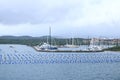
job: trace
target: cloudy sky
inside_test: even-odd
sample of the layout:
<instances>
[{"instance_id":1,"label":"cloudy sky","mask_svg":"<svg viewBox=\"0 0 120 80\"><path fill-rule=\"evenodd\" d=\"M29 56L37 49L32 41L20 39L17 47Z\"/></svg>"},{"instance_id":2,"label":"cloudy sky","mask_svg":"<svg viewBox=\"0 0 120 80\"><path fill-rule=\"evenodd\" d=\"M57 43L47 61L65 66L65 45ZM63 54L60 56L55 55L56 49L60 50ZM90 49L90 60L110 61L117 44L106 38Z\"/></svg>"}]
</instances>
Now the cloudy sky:
<instances>
[{"instance_id":1,"label":"cloudy sky","mask_svg":"<svg viewBox=\"0 0 120 80\"><path fill-rule=\"evenodd\" d=\"M85 37L89 36L94 37L94 36L99 37L99 36L112 37L120 37L120 0L0 0L0 36L3 35L13 35L18 36L22 35L39 36L47 35L48 34L49 26L51 26L52 30L52 35L54 36L73 37Z\"/></svg>"}]
</instances>

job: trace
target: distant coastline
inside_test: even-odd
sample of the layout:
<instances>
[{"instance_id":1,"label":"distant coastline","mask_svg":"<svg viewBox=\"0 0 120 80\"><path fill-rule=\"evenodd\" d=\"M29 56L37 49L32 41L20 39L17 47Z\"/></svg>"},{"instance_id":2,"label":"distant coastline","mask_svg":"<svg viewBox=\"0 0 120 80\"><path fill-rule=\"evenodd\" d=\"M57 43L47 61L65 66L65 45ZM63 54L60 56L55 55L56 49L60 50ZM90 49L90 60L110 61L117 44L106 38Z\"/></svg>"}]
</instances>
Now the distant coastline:
<instances>
[{"instance_id":1,"label":"distant coastline","mask_svg":"<svg viewBox=\"0 0 120 80\"><path fill-rule=\"evenodd\" d=\"M47 42L47 37L50 37L48 36L35 37L29 36L0 36L0 44L20 44L32 46L38 45L43 43ZM60 46L61 45L65 45L66 43L67 40L68 42L68 44L72 44L72 38L64 38L60 37L62 38L58 37L60 38L56 37L51 37L52 43L52 45L56 45ZM80 38L74 38L74 44L77 45L87 45L90 43L87 41L90 41L90 39Z\"/></svg>"},{"instance_id":2,"label":"distant coastline","mask_svg":"<svg viewBox=\"0 0 120 80\"><path fill-rule=\"evenodd\" d=\"M50 37L48 36L35 37L29 36L0 36L0 44L20 44L30 46L34 47L33 46L39 45L45 42L47 42L47 37ZM72 38L62 38L58 37L60 38L56 37L58 38L54 37L51 37L51 40L54 42L51 44L56 45L59 47L66 44L66 43L71 44L72 44ZM80 45L78 46L83 45L88 45L89 47L90 43L90 39L82 38L74 38L74 44L76 45ZM110 48L104 50L106 51L120 51L119 41L120 42L117 38L116 41L114 40L116 39L111 40L113 39L108 39L109 42L106 41L105 45L109 45L110 41L113 41L117 42L114 44L117 46ZM67 41L69 42L66 42Z\"/></svg>"}]
</instances>

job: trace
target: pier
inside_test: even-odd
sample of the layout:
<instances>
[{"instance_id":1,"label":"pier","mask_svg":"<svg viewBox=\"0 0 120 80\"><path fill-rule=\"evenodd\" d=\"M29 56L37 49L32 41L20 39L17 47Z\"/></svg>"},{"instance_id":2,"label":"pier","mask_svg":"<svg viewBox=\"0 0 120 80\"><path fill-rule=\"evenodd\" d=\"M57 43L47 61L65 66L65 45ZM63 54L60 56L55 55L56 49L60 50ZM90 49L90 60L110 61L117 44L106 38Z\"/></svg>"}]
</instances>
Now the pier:
<instances>
[{"instance_id":1,"label":"pier","mask_svg":"<svg viewBox=\"0 0 120 80\"><path fill-rule=\"evenodd\" d=\"M42 50L38 47L37 46L33 46L34 49L39 52L63 52L67 53L68 52L69 53L74 52L78 53L82 53L87 52L85 53L96 52L104 52L104 50L62 50L58 49L54 50L48 50L50 49L46 50Z\"/></svg>"}]
</instances>

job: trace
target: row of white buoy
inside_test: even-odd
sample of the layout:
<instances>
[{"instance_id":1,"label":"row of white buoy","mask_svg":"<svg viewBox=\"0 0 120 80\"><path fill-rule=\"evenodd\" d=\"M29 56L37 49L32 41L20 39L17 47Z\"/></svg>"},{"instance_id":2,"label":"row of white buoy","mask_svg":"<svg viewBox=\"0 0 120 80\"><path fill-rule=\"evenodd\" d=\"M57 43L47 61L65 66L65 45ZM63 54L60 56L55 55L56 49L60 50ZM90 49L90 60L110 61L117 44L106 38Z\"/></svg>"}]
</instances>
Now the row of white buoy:
<instances>
[{"instance_id":1,"label":"row of white buoy","mask_svg":"<svg viewBox=\"0 0 120 80\"><path fill-rule=\"evenodd\" d=\"M120 62L120 54L99 54L93 53L95 54L91 53L93 54L55 54L49 53L51 54L44 53L46 54L7 54L3 55L5 54L0 54L0 64L47 64L62 63L107 63Z\"/></svg>"}]
</instances>

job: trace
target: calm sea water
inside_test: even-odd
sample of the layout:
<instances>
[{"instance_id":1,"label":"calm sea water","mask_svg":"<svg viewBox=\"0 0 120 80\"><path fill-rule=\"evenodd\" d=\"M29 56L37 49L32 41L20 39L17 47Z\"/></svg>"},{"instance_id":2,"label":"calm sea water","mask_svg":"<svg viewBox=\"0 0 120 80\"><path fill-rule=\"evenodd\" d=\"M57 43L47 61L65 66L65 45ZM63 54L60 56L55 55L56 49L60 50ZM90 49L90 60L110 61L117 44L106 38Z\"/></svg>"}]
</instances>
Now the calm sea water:
<instances>
[{"instance_id":1,"label":"calm sea water","mask_svg":"<svg viewBox=\"0 0 120 80\"><path fill-rule=\"evenodd\" d=\"M0 64L0 80L120 80L120 64L119 60L120 54L119 52L104 52L102 53L68 53L67 52L67 56L71 57L66 59L70 60L75 59L80 60L77 58L82 58L83 62L76 61L76 63L51 63L46 63L40 64L42 63L28 64ZM62 54L63 56L66 55L66 53L45 53L37 52L33 49L30 47L23 45L13 45L10 47L11 45L0 45L0 55L5 56L10 55L14 57L10 57L10 60L14 60L13 61L17 60L16 57L13 56L15 55L19 55L20 53L20 56L26 54L34 57L30 58L30 59L34 60L36 59L35 55L45 55L42 57L45 61L46 59L49 60L47 61L52 60L47 58L52 58L51 55L54 57L54 60L61 60L60 55L58 58L58 55ZM22 60L29 59L29 56L28 58L24 58L20 57L22 58L17 58ZM72 57L68 55L71 55L75 57L70 58ZM76 55L81 57L76 58ZM46 54L49 57L45 57ZM6 57L6 61L7 59L9 57ZM90 60L92 61L89 61Z\"/></svg>"}]
</instances>

